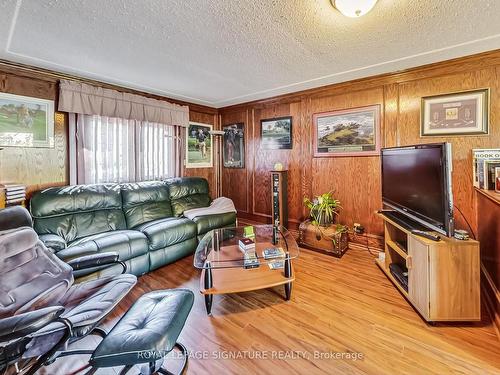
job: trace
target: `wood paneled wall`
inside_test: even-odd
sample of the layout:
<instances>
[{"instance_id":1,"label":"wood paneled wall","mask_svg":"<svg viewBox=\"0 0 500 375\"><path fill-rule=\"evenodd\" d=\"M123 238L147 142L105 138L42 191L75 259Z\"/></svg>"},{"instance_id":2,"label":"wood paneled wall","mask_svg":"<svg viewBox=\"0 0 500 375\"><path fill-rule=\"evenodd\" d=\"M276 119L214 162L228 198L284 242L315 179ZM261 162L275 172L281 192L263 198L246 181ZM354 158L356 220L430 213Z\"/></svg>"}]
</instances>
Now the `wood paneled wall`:
<instances>
[{"instance_id":1,"label":"wood paneled wall","mask_svg":"<svg viewBox=\"0 0 500 375\"><path fill-rule=\"evenodd\" d=\"M68 142L68 119L66 113L56 113L55 120L55 147L51 149L47 148L30 148L6 147L0 150L0 183L13 182L25 184L31 192L50 186L67 185L69 181ZM29 96L46 99L55 100L57 108L59 78L80 79L76 77L63 75L56 72L0 61L0 92ZM129 92L184 105L190 105L190 120L211 124L216 128L218 121L217 109L170 99L91 80L84 80L88 83L121 91ZM212 196L216 190L214 168L185 169L185 176L201 176L208 179Z\"/></svg>"},{"instance_id":2,"label":"wood paneled wall","mask_svg":"<svg viewBox=\"0 0 500 375\"><path fill-rule=\"evenodd\" d=\"M214 198L217 196L216 191L216 166L217 150L215 146L216 141L215 138L212 145L213 151L212 157L213 156L214 168L184 168L184 176L191 176L202 177L206 178L209 184L211 197ZM216 109L207 108L207 110L199 109L196 111L190 109L190 121L213 125L213 130L218 129L218 117Z\"/></svg>"},{"instance_id":3,"label":"wood paneled wall","mask_svg":"<svg viewBox=\"0 0 500 375\"><path fill-rule=\"evenodd\" d=\"M55 116L54 128L55 136L55 148L32 148L4 147L0 152L0 183L12 182L25 184L28 188L28 192L48 186L65 185L68 181L68 138L67 115L57 112ZM11 70L4 70L0 69L0 92L28 96L57 101L58 90L57 79L43 79L22 74L17 74Z\"/></svg>"},{"instance_id":4,"label":"wood paneled wall","mask_svg":"<svg viewBox=\"0 0 500 375\"><path fill-rule=\"evenodd\" d=\"M313 113L377 104L381 104L381 135L383 147L447 141L452 143L454 168L453 177L454 201L476 230L475 197L472 182L472 148L500 147L500 50L452 60L392 74L388 74L319 88L219 109L221 126L237 122L244 122L246 133L246 169L223 169L223 194L233 199L241 217L263 222L270 222L270 189L269 173L275 162L282 162L289 171L289 204L290 228L296 227L307 215L302 203L303 197L331 191L341 200L343 208L339 221L349 225L358 222L365 226L369 234L378 237L382 235L382 222L374 214L381 206L380 157L353 157L313 158L312 153L312 117ZM420 137L420 97L485 87L491 88L490 134L486 136L436 137ZM263 150L260 144L260 119L280 116L293 116L293 150ZM456 218L458 227L467 227L457 211Z\"/></svg>"}]
</instances>

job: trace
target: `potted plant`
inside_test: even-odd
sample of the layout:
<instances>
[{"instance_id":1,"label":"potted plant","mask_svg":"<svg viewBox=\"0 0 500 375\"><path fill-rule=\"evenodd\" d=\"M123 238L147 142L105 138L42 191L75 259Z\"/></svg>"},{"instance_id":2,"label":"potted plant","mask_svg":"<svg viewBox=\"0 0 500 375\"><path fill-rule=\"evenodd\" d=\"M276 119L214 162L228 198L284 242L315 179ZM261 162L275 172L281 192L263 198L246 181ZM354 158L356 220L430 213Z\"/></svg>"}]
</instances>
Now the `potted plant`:
<instances>
[{"instance_id":1,"label":"potted plant","mask_svg":"<svg viewBox=\"0 0 500 375\"><path fill-rule=\"evenodd\" d=\"M341 208L340 201L336 199L332 196L332 192L328 192L315 197L312 201L305 196L304 201L305 206L310 210L310 216L312 220L312 225L318 226L327 227L334 223L337 215Z\"/></svg>"},{"instance_id":2,"label":"potted plant","mask_svg":"<svg viewBox=\"0 0 500 375\"><path fill-rule=\"evenodd\" d=\"M304 245L311 245L307 232L313 234L307 229L309 224L315 228L314 233L317 242L312 244L314 248L320 248L340 258L347 249L348 234L349 228L341 224L335 224L336 218L342 208L339 201L333 197L331 191L315 197L311 200L308 197L304 198L304 204L310 211L310 220L302 223L299 229L299 241Z\"/></svg>"}]
</instances>

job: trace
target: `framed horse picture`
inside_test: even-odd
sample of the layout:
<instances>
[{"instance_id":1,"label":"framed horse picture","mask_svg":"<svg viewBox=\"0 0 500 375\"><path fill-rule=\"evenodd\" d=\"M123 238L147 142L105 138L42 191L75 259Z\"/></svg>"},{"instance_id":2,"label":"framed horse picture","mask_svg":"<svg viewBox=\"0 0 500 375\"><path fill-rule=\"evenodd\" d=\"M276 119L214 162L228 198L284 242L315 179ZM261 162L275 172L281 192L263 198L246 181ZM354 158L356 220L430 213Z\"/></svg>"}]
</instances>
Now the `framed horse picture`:
<instances>
[{"instance_id":1,"label":"framed horse picture","mask_svg":"<svg viewBox=\"0 0 500 375\"><path fill-rule=\"evenodd\" d=\"M4 93L0 93L0 147L45 147L50 148L54 147L54 101L50 100Z\"/></svg>"}]
</instances>

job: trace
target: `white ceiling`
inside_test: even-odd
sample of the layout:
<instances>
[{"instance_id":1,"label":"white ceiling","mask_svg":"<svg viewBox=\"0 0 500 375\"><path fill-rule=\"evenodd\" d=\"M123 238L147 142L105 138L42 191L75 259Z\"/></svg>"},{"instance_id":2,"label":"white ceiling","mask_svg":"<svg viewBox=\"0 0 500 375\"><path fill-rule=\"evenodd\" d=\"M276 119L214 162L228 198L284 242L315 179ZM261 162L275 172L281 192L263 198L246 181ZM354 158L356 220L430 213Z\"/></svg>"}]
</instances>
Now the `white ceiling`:
<instances>
[{"instance_id":1,"label":"white ceiling","mask_svg":"<svg viewBox=\"0 0 500 375\"><path fill-rule=\"evenodd\" d=\"M0 0L0 58L69 73L209 106L219 107L397 70L489 50L500 48L500 0L380 0L371 13L358 19L347 18L332 8L328 0Z\"/></svg>"}]
</instances>

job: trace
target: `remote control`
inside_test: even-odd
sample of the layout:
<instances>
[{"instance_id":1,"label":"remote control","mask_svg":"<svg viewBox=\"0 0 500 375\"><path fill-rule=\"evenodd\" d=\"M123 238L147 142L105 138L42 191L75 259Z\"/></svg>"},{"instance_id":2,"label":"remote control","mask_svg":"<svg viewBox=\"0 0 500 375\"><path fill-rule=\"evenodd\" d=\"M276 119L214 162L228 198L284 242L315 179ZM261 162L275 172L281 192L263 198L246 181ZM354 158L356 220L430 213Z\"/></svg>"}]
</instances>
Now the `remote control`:
<instances>
[{"instance_id":1,"label":"remote control","mask_svg":"<svg viewBox=\"0 0 500 375\"><path fill-rule=\"evenodd\" d=\"M432 233L420 230L416 230L416 229L411 231L412 234L418 235L434 241L440 241L441 236Z\"/></svg>"}]
</instances>

